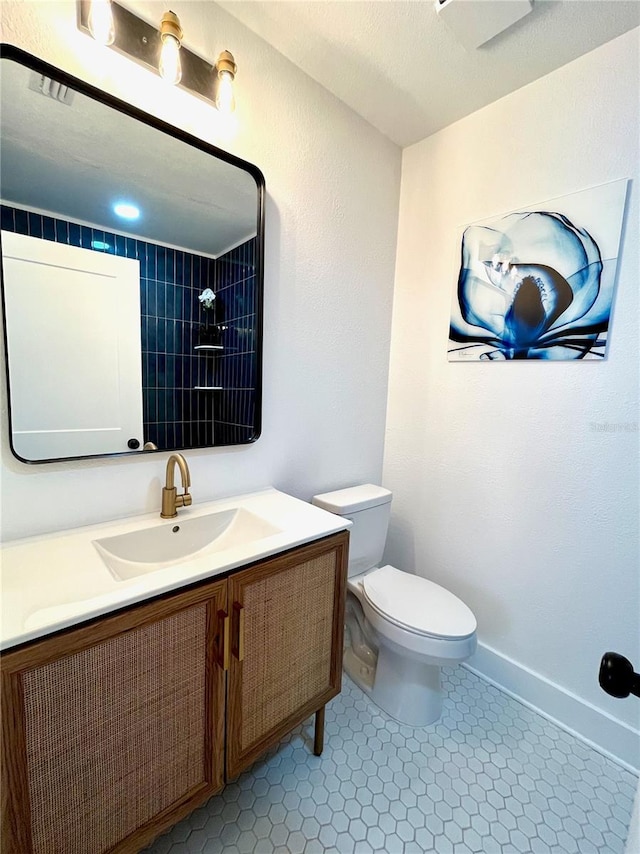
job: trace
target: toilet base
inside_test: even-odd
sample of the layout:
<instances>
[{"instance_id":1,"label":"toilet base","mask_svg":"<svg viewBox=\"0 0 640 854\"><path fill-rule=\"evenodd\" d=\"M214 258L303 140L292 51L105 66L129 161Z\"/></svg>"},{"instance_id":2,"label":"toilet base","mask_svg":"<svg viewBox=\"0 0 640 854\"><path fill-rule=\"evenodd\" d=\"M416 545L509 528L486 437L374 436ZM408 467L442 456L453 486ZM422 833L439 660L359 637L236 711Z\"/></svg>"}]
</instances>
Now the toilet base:
<instances>
[{"instance_id":1,"label":"toilet base","mask_svg":"<svg viewBox=\"0 0 640 854\"><path fill-rule=\"evenodd\" d=\"M345 672L357 686L370 696L372 694L376 671L375 662L373 666L365 662L357 656L351 647L346 647L344 652L343 661L343 668Z\"/></svg>"},{"instance_id":2,"label":"toilet base","mask_svg":"<svg viewBox=\"0 0 640 854\"><path fill-rule=\"evenodd\" d=\"M440 659L413 651L380 634L366 618L360 603L353 591L349 591L347 598L343 667L348 676L384 711L398 722L411 726L425 726L438 721L442 710L442 692L440 678L440 668L443 663L454 663L449 659Z\"/></svg>"},{"instance_id":3,"label":"toilet base","mask_svg":"<svg viewBox=\"0 0 640 854\"><path fill-rule=\"evenodd\" d=\"M441 717L443 697L440 675L440 666L423 662L405 655L399 655L382 643L379 649L374 684L370 696L375 703L397 721L410 726L425 726L435 722Z\"/></svg>"},{"instance_id":4,"label":"toilet base","mask_svg":"<svg viewBox=\"0 0 640 854\"><path fill-rule=\"evenodd\" d=\"M357 686L363 690L377 706L398 722L410 726L425 726L436 722L441 717L443 697L440 676L440 666L426 664L398 655L391 650L383 646L378 650L377 662L374 666L360 658L351 647L347 646L344 653L343 666L345 672Z\"/></svg>"}]
</instances>

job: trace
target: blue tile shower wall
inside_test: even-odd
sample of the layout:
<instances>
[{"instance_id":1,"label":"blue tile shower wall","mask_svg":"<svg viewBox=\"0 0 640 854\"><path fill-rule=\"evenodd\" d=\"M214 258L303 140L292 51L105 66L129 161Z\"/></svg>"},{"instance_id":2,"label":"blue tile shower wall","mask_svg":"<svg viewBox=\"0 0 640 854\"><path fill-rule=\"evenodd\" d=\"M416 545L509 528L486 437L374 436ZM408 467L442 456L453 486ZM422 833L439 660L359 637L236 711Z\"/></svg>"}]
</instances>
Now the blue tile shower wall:
<instances>
[{"instance_id":1,"label":"blue tile shower wall","mask_svg":"<svg viewBox=\"0 0 640 854\"><path fill-rule=\"evenodd\" d=\"M247 440L247 435L251 436L255 415L256 360L255 271L256 242L255 238L235 248L216 260L215 283L217 319L224 318L222 341L225 347L218 357L218 379L224 390L215 401L215 421L218 441L223 445Z\"/></svg>"},{"instance_id":2,"label":"blue tile shower wall","mask_svg":"<svg viewBox=\"0 0 640 854\"><path fill-rule=\"evenodd\" d=\"M93 250L92 241L101 241L109 245L102 252L139 260L140 266L141 341L142 356L144 440L153 442L160 448L198 447L247 441L252 438L255 409L255 237L216 260L3 205L1 211L1 229ZM195 352L202 315L198 296L208 286L217 293L215 321L222 327L222 351L214 353ZM198 391L196 387L222 386L223 391Z\"/></svg>"}]
</instances>

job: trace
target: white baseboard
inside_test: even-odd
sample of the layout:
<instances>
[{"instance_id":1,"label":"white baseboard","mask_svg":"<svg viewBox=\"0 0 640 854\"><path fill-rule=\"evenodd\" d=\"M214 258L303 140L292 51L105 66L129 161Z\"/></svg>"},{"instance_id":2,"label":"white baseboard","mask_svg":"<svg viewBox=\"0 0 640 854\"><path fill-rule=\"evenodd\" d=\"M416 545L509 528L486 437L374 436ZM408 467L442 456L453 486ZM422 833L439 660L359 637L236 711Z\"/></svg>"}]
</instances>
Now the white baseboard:
<instances>
[{"instance_id":1,"label":"white baseboard","mask_svg":"<svg viewBox=\"0 0 640 854\"><path fill-rule=\"evenodd\" d=\"M588 744L635 774L640 774L640 732L555 683L484 644L479 643L476 653L462 665ZM640 702L632 696L628 702Z\"/></svg>"}]
</instances>

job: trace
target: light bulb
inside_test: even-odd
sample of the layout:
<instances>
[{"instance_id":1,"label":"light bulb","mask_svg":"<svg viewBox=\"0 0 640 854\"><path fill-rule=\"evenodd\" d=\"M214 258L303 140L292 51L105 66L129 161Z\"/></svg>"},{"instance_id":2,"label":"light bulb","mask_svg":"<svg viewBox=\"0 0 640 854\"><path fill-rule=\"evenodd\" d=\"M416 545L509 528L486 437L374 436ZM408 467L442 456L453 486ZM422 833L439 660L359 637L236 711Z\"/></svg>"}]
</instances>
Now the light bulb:
<instances>
[{"instance_id":1,"label":"light bulb","mask_svg":"<svg viewBox=\"0 0 640 854\"><path fill-rule=\"evenodd\" d=\"M169 84L175 85L179 83L182 75L180 55L180 41L172 35L166 33L163 37L159 68L160 74Z\"/></svg>"},{"instance_id":2,"label":"light bulb","mask_svg":"<svg viewBox=\"0 0 640 854\"><path fill-rule=\"evenodd\" d=\"M226 113L232 113L235 109L235 100L233 88L233 83L234 77L229 71L220 71L218 75L218 84L216 98L216 106L219 111Z\"/></svg>"},{"instance_id":3,"label":"light bulb","mask_svg":"<svg viewBox=\"0 0 640 854\"><path fill-rule=\"evenodd\" d=\"M159 63L159 74L169 83L175 85L180 82L182 74L180 55L180 48L183 35L178 16L171 11L166 11L161 19L160 34L162 44Z\"/></svg>"},{"instance_id":4,"label":"light bulb","mask_svg":"<svg viewBox=\"0 0 640 854\"><path fill-rule=\"evenodd\" d=\"M216 64L217 72L217 81L215 102L218 110L225 113L231 113L235 108L235 101L233 89L233 83L237 69L233 55L228 51L224 50L219 56Z\"/></svg>"},{"instance_id":5,"label":"light bulb","mask_svg":"<svg viewBox=\"0 0 640 854\"><path fill-rule=\"evenodd\" d=\"M115 30L111 0L91 0L88 18L88 28L93 38L98 42L106 46L113 44L115 37Z\"/></svg>"}]
</instances>

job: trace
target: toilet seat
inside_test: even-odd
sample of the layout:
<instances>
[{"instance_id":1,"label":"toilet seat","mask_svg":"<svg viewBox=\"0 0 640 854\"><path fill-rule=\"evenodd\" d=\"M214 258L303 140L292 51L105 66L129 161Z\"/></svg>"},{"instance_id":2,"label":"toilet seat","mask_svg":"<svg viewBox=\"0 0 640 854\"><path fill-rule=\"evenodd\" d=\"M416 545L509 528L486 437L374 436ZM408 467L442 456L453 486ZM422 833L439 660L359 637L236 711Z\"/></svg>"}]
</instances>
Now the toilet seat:
<instances>
[{"instance_id":1,"label":"toilet seat","mask_svg":"<svg viewBox=\"0 0 640 854\"><path fill-rule=\"evenodd\" d=\"M389 564L366 574L362 580L362 591L368 603L381 617L402 628L421 636L443 639L464 639L474 634L478 625L471 610L455 595L439 585L424 578L399 570Z\"/></svg>"}]
</instances>

